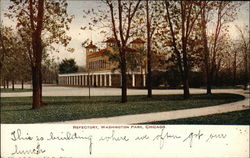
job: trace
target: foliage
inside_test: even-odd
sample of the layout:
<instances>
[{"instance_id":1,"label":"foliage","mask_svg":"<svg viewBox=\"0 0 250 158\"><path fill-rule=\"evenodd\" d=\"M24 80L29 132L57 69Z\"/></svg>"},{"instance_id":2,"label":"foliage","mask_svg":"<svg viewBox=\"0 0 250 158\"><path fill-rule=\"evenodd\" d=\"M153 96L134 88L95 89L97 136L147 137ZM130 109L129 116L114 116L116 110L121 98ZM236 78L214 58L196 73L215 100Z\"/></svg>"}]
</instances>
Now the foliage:
<instances>
[{"instance_id":1,"label":"foliage","mask_svg":"<svg viewBox=\"0 0 250 158\"><path fill-rule=\"evenodd\" d=\"M47 59L45 60L44 61L42 65L43 83L58 83L58 72L59 74L58 69L59 65L53 61L55 60L53 59Z\"/></svg>"},{"instance_id":2,"label":"foliage","mask_svg":"<svg viewBox=\"0 0 250 158\"><path fill-rule=\"evenodd\" d=\"M74 59L63 59L63 60L59 65L59 73L63 74L68 73L73 73L78 71L78 65L77 67L76 63Z\"/></svg>"},{"instance_id":3,"label":"foliage","mask_svg":"<svg viewBox=\"0 0 250 158\"><path fill-rule=\"evenodd\" d=\"M170 89L171 88L175 88L180 87L181 83L181 77L179 71L176 67L172 67L172 68L167 70L166 74L167 78L166 76L167 80L167 83Z\"/></svg>"},{"instance_id":4,"label":"foliage","mask_svg":"<svg viewBox=\"0 0 250 158\"><path fill-rule=\"evenodd\" d=\"M42 31L43 45L44 49L46 47L47 51L50 49L56 51L55 47L51 44L60 44L66 47L71 39L71 37L66 34L66 31L69 30L69 23L71 23L74 17L74 16L68 14L67 9L68 3L64 0L56 0L52 1L48 0L44 0L44 7L43 26ZM17 21L16 26L21 37L27 42L31 44L31 35L35 28L36 30L38 20L35 16L38 12L37 3L39 2L31 0L33 8L31 11L34 15L33 14L34 21L32 24L30 21L32 17L29 10L30 4L30 0L26 1L18 0L11 0L12 4L8 8L9 12L4 14L9 18ZM35 57L31 54L30 54L33 59Z\"/></svg>"},{"instance_id":5,"label":"foliage","mask_svg":"<svg viewBox=\"0 0 250 158\"><path fill-rule=\"evenodd\" d=\"M13 30L11 27L1 27L0 30L0 38L1 62L1 68L0 66L1 74L1 78L6 81L10 80L14 80L25 81L30 80L30 66L28 62L26 62L27 59L25 47L23 44L23 42L20 38Z\"/></svg>"}]
</instances>

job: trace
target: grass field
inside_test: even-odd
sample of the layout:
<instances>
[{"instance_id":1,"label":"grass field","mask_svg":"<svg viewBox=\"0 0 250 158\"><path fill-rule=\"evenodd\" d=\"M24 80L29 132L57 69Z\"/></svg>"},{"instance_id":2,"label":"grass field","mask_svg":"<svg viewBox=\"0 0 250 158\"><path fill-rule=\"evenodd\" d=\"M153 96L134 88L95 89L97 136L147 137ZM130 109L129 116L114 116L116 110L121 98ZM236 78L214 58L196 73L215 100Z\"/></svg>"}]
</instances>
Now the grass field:
<instances>
[{"instance_id":1,"label":"grass field","mask_svg":"<svg viewBox=\"0 0 250 158\"><path fill-rule=\"evenodd\" d=\"M90 101L88 97L84 97L80 96L76 97L75 96L63 97L43 97L43 102L48 105L40 109L36 110L31 110L31 104L32 100L31 97L7 98L1 98L1 123L33 123L50 122L72 120L91 118L103 117L116 116L130 114L134 114L156 112L184 109L201 107L212 106L225 103L232 102L244 99L244 97L240 95L232 94L215 94L211 95L199 94L193 94L189 100L183 100L182 95L157 95L150 99L145 96L128 96L128 103L120 103L120 96L109 96L91 97Z\"/></svg>"},{"instance_id":2,"label":"grass field","mask_svg":"<svg viewBox=\"0 0 250 158\"><path fill-rule=\"evenodd\" d=\"M163 121L147 123L148 124L201 124L220 125L250 125L250 109L249 109L247 110L246 110L234 112L220 114L210 115L206 116L189 118L174 120Z\"/></svg>"}]
</instances>

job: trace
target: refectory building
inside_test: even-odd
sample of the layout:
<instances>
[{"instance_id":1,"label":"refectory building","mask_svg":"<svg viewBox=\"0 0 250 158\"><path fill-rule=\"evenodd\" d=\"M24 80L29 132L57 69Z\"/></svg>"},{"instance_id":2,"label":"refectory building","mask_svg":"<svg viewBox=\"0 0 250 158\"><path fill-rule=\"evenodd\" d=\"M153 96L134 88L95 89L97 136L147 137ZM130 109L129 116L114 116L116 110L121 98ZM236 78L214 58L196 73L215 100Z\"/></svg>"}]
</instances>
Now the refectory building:
<instances>
[{"instance_id":1,"label":"refectory building","mask_svg":"<svg viewBox=\"0 0 250 158\"><path fill-rule=\"evenodd\" d=\"M121 87L121 76L120 72L118 68L119 66L118 62L114 59L118 54L118 50L115 38L110 38L104 41L106 45L104 49L100 49L95 45L91 41L89 45L85 47L86 51L86 72L82 73L63 74L59 74L59 85L82 86L86 86L109 87ZM128 87L146 87L146 79L145 70L146 66L144 58L138 58L138 60L144 60L138 62L142 64L135 64L132 70L128 68L127 77L127 82ZM133 40L125 50L127 55L131 54L132 58L134 53L138 54L143 53L145 41L139 38Z\"/></svg>"}]
</instances>

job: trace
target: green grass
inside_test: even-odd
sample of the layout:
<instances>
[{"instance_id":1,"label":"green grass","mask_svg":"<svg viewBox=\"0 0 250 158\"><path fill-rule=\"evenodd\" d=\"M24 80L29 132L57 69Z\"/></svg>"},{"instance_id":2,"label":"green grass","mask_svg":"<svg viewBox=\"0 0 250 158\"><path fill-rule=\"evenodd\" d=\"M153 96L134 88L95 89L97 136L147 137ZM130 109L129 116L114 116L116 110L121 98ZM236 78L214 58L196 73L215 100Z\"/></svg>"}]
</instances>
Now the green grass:
<instances>
[{"instance_id":1,"label":"green grass","mask_svg":"<svg viewBox=\"0 0 250 158\"><path fill-rule=\"evenodd\" d=\"M156 112L192 108L203 107L216 105L225 103L232 102L244 99L244 97L240 95L232 94L216 94L210 95L200 94L191 95L191 98L187 100L183 100L182 95L161 95L153 96L153 98L149 99L144 96L128 96L128 103L120 103L120 96L105 96L91 97L90 101L87 97L78 96L60 97L43 97L43 102L47 104L46 106L40 109L36 110L31 110L31 97L7 98L1 98L1 123L32 123L49 122L71 120L102 117L116 116L130 114L134 114Z\"/></svg>"},{"instance_id":2,"label":"green grass","mask_svg":"<svg viewBox=\"0 0 250 158\"><path fill-rule=\"evenodd\" d=\"M13 91L12 88L7 88L9 89L5 88L6 89L2 88L1 87L1 91L0 89L1 93L6 93L19 92L30 92L33 90L31 89L27 89L15 88Z\"/></svg>"},{"instance_id":3,"label":"green grass","mask_svg":"<svg viewBox=\"0 0 250 158\"><path fill-rule=\"evenodd\" d=\"M250 109L249 109L241 111L227 113L210 115L206 116L196 117L182 119L163 121L147 123L148 124L202 124L221 125L250 125Z\"/></svg>"}]
</instances>

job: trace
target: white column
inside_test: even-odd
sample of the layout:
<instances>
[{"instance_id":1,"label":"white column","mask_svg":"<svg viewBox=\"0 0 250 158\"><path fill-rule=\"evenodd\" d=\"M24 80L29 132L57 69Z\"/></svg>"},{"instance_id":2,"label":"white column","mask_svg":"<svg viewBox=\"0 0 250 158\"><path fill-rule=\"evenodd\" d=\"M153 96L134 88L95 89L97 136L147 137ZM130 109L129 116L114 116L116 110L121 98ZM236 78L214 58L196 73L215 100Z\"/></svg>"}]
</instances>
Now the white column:
<instances>
[{"instance_id":1,"label":"white column","mask_svg":"<svg viewBox=\"0 0 250 158\"><path fill-rule=\"evenodd\" d=\"M98 81L99 77L98 76L100 75L96 75L96 79L95 77L96 81L96 86L99 86L99 82Z\"/></svg>"},{"instance_id":2,"label":"white column","mask_svg":"<svg viewBox=\"0 0 250 158\"><path fill-rule=\"evenodd\" d=\"M109 74L109 86L112 86L111 74Z\"/></svg>"},{"instance_id":3,"label":"white column","mask_svg":"<svg viewBox=\"0 0 250 158\"><path fill-rule=\"evenodd\" d=\"M105 73L104 78L104 86L107 86L107 77Z\"/></svg>"},{"instance_id":4,"label":"white column","mask_svg":"<svg viewBox=\"0 0 250 158\"><path fill-rule=\"evenodd\" d=\"M85 83L84 83L86 87L88 84L88 75L83 76L85 77Z\"/></svg>"},{"instance_id":5,"label":"white column","mask_svg":"<svg viewBox=\"0 0 250 158\"><path fill-rule=\"evenodd\" d=\"M132 74L132 87L135 87L135 74Z\"/></svg>"},{"instance_id":6,"label":"white column","mask_svg":"<svg viewBox=\"0 0 250 158\"><path fill-rule=\"evenodd\" d=\"M102 77L102 75L100 75L100 86L103 86Z\"/></svg>"},{"instance_id":7,"label":"white column","mask_svg":"<svg viewBox=\"0 0 250 158\"><path fill-rule=\"evenodd\" d=\"M93 74L92 76L92 86L93 86L95 82L95 78Z\"/></svg>"}]
</instances>

